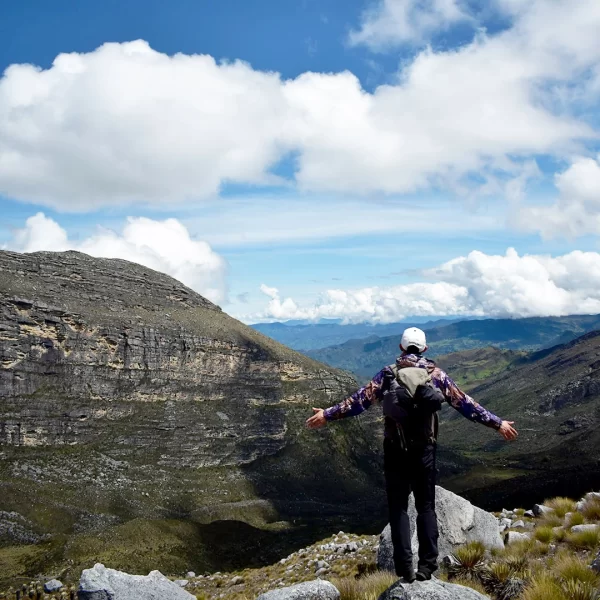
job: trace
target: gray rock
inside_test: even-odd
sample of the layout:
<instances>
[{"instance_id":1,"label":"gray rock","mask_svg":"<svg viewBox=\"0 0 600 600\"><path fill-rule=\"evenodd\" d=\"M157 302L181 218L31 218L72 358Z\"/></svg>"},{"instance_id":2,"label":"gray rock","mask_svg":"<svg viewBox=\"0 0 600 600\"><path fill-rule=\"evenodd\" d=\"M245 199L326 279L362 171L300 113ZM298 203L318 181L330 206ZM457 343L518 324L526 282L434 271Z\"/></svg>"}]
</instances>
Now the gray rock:
<instances>
[{"instance_id":1,"label":"gray rock","mask_svg":"<svg viewBox=\"0 0 600 600\"><path fill-rule=\"evenodd\" d=\"M488 548L503 548L502 539L498 531L498 521L492 514L474 506L463 498L441 487L436 486L436 510L440 535L438 542L440 556L451 554L457 547L471 541L480 541ZM377 553L377 565L381 569L394 571L393 549L389 524L381 534L379 546ZM416 511L413 498L411 494L409 505L409 515L411 526L412 545L415 565L418 559L418 544L416 532Z\"/></svg>"},{"instance_id":2,"label":"gray rock","mask_svg":"<svg viewBox=\"0 0 600 600\"><path fill-rule=\"evenodd\" d=\"M452 583L443 582L433 577L431 581L417 582L410 584L398 582L394 584L379 597L379 600L490 600L488 596L482 594L470 588Z\"/></svg>"},{"instance_id":3,"label":"gray rock","mask_svg":"<svg viewBox=\"0 0 600 600\"><path fill-rule=\"evenodd\" d=\"M586 504L585 500L581 499L576 505L576 511L579 512L583 511L586 505Z\"/></svg>"},{"instance_id":4,"label":"gray rock","mask_svg":"<svg viewBox=\"0 0 600 600\"><path fill-rule=\"evenodd\" d=\"M84 570L81 576L78 594L78 600L195 600L195 596L189 593L157 571L153 571L147 576L132 575L108 568L101 564L96 564L93 568Z\"/></svg>"},{"instance_id":5,"label":"gray rock","mask_svg":"<svg viewBox=\"0 0 600 600\"><path fill-rule=\"evenodd\" d=\"M594 531L598 530L599 526L598 524L579 524L581 525L576 525L571 528L571 532L576 533L578 533L590 531Z\"/></svg>"},{"instance_id":6,"label":"gray rock","mask_svg":"<svg viewBox=\"0 0 600 600\"><path fill-rule=\"evenodd\" d=\"M259 596L256 600L340 600L340 594L336 587L328 581L315 580L280 589L267 592Z\"/></svg>"},{"instance_id":7,"label":"gray rock","mask_svg":"<svg viewBox=\"0 0 600 600\"><path fill-rule=\"evenodd\" d=\"M503 525L508 528L509 526L510 528L512 523L511 519L506 518L502 518L500 521L500 525Z\"/></svg>"},{"instance_id":8,"label":"gray rock","mask_svg":"<svg viewBox=\"0 0 600 600\"><path fill-rule=\"evenodd\" d=\"M598 573L600 573L600 552L599 552L594 560L590 565L592 569Z\"/></svg>"},{"instance_id":9,"label":"gray rock","mask_svg":"<svg viewBox=\"0 0 600 600\"><path fill-rule=\"evenodd\" d=\"M527 540L531 539L531 535L528 533L524 533L512 531L508 531L505 536L504 540L506 545L509 545L513 543Z\"/></svg>"},{"instance_id":10,"label":"gray rock","mask_svg":"<svg viewBox=\"0 0 600 600\"><path fill-rule=\"evenodd\" d=\"M600 499L600 492L590 492L586 494L583 499L585 501L589 501L595 499Z\"/></svg>"},{"instance_id":11,"label":"gray rock","mask_svg":"<svg viewBox=\"0 0 600 600\"><path fill-rule=\"evenodd\" d=\"M524 528L525 526L525 522L522 520L516 520L512 525L513 528L518 528L516 527Z\"/></svg>"},{"instance_id":12,"label":"gray rock","mask_svg":"<svg viewBox=\"0 0 600 600\"><path fill-rule=\"evenodd\" d=\"M44 591L47 593L52 593L60 590L63 586L63 585L60 581L56 579L52 579L44 584Z\"/></svg>"},{"instance_id":13,"label":"gray rock","mask_svg":"<svg viewBox=\"0 0 600 600\"><path fill-rule=\"evenodd\" d=\"M315 573L316 576L319 577L326 574L327 573L327 569L323 567L321 568L319 568Z\"/></svg>"},{"instance_id":14,"label":"gray rock","mask_svg":"<svg viewBox=\"0 0 600 600\"><path fill-rule=\"evenodd\" d=\"M326 569L330 567L330 566L327 562L323 560L319 560L316 565L316 570L325 568Z\"/></svg>"},{"instance_id":15,"label":"gray rock","mask_svg":"<svg viewBox=\"0 0 600 600\"><path fill-rule=\"evenodd\" d=\"M174 580L173 584L174 582L177 586L178 585L183 588L187 586L189 582L187 579L180 579L178 580Z\"/></svg>"},{"instance_id":16,"label":"gray rock","mask_svg":"<svg viewBox=\"0 0 600 600\"><path fill-rule=\"evenodd\" d=\"M238 575L239 576L236 576L231 580L230 585L235 586L233 585L238 585L244 583L244 579L243 577Z\"/></svg>"},{"instance_id":17,"label":"gray rock","mask_svg":"<svg viewBox=\"0 0 600 600\"><path fill-rule=\"evenodd\" d=\"M547 514L550 514L556 512L552 508L542 505L538 504L534 504L533 510L534 516L539 517L543 516Z\"/></svg>"},{"instance_id":18,"label":"gray rock","mask_svg":"<svg viewBox=\"0 0 600 600\"><path fill-rule=\"evenodd\" d=\"M532 510L527 510L526 512L525 510L524 516L527 517L532 518L536 516Z\"/></svg>"},{"instance_id":19,"label":"gray rock","mask_svg":"<svg viewBox=\"0 0 600 600\"><path fill-rule=\"evenodd\" d=\"M188 579L195 578L196 576L195 572L191 571L188 571L186 575L187 580Z\"/></svg>"}]
</instances>

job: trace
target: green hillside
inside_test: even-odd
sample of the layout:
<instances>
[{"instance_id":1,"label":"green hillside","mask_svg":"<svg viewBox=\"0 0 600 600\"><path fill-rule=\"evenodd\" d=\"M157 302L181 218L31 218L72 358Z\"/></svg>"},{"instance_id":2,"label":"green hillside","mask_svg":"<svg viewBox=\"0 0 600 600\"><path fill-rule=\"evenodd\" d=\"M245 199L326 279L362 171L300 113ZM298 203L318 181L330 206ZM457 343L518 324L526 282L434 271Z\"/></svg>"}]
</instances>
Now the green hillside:
<instances>
[{"instance_id":1,"label":"green hillside","mask_svg":"<svg viewBox=\"0 0 600 600\"><path fill-rule=\"evenodd\" d=\"M428 355L433 357L465 350L493 346L504 349L534 351L564 343L593 330L600 328L600 315L515 319L494 319L462 321L432 328L427 330L427 338L429 345ZM399 335L381 337L375 336L351 340L342 344L316 350L307 351L306 354L326 364L352 372L361 380L368 379L384 365L392 363L399 352Z\"/></svg>"}]
</instances>

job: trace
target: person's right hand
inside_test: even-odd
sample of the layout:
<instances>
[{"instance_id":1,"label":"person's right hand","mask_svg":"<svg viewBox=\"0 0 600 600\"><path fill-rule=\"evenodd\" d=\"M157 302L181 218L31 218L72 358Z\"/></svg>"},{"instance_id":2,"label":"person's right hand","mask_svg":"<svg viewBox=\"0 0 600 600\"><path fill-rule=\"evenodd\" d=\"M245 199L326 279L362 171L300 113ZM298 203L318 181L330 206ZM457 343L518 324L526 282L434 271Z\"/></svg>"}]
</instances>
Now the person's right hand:
<instances>
[{"instance_id":1,"label":"person's right hand","mask_svg":"<svg viewBox=\"0 0 600 600\"><path fill-rule=\"evenodd\" d=\"M327 422L324 416L324 410L317 408L312 408L313 412L314 412L313 416L306 420L306 426L312 429L316 429L326 425Z\"/></svg>"}]
</instances>

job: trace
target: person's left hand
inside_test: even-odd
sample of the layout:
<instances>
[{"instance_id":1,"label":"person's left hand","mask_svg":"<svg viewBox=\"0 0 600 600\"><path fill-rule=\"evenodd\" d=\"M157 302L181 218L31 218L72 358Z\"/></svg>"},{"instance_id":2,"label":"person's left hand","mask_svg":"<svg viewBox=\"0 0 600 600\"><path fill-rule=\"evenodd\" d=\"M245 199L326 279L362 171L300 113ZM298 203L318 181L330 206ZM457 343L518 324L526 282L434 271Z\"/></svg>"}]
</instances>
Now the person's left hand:
<instances>
[{"instance_id":1,"label":"person's left hand","mask_svg":"<svg viewBox=\"0 0 600 600\"><path fill-rule=\"evenodd\" d=\"M509 441L514 440L518 436L518 432L516 430L512 425L514 425L514 421L503 421L498 431L502 436L505 440Z\"/></svg>"}]
</instances>

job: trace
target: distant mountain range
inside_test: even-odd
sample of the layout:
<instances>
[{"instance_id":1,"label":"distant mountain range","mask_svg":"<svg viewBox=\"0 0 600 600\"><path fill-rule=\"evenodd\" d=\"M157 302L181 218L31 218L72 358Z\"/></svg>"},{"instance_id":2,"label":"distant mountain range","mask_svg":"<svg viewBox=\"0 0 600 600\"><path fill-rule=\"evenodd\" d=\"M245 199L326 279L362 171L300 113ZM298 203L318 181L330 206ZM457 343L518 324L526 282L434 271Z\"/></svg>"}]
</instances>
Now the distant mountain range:
<instances>
[{"instance_id":1,"label":"distant mountain range","mask_svg":"<svg viewBox=\"0 0 600 600\"><path fill-rule=\"evenodd\" d=\"M421 326L426 329L429 348L428 355L433 357L465 350L490 346L510 350L536 351L568 342L586 333L600 328L600 315L552 317L541 317L518 319L497 319L471 320ZM399 335L405 325L399 325L398 332L384 336L372 335L359 339L352 339L340 344L318 349L306 350L306 354L331 366L347 370L356 375L361 381L371 377L386 364L391 364L399 352Z\"/></svg>"},{"instance_id":2,"label":"distant mountain range","mask_svg":"<svg viewBox=\"0 0 600 600\"><path fill-rule=\"evenodd\" d=\"M374 336L380 337L400 335L406 327L417 326L425 330L449 324L465 318L458 319L442 317L437 317L426 319L414 317L387 324L373 324L365 323L344 325L338 319L323 320L313 323L306 321L295 320L282 322L251 324L252 328L293 349L301 351L313 350L343 343L349 340Z\"/></svg>"}]
</instances>

